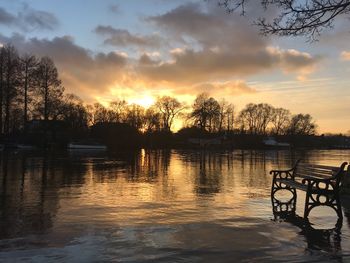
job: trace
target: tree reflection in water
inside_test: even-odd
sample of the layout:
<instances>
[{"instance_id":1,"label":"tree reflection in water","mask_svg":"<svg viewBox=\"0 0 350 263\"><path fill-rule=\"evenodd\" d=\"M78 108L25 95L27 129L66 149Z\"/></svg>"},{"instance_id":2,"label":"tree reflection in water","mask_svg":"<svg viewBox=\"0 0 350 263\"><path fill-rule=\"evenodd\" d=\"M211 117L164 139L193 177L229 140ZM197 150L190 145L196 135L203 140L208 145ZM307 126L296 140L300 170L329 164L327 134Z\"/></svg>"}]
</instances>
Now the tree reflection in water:
<instances>
[{"instance_id":1,"label":"tree reflection in water","mask_svg":"<svg viewBox=\"0 0 350 263\"><path fill-rule=\"evenodd\" d=\"M119 152L114 154L74 152L56 154L35 152L1 153L0 216L0 240L16 238L24 238L29 235L44 236L49 239L51 234L55 238L63 231L66 236L71 235L74 240L76 233L72 230L77 224L87 228L99 223L108 229L122 229L123 225L158 224L190 225L194 223L211 222L215 225L219 222L239 221L244 218L252 224L258 224L259 220L269 224L271 216L269 200L270 196L271 178L268 172L273 168L287 168L300 157L309 162L320 161L327 164L338 164L341 153L331 154L322 151L306 152L242 150L226 151L149 150ZM301 229L300 233L305 239L308 250L322 250L337 254L342 252L342 234L338 231L315 230L305 225L299 217L282 219ZM350 226L350 209L346 206L348 202L343 202L346 223ZM5 245L1 243L0 249ZM254 218L260 218L257 222Z\"/></svg>"}]
</instances>

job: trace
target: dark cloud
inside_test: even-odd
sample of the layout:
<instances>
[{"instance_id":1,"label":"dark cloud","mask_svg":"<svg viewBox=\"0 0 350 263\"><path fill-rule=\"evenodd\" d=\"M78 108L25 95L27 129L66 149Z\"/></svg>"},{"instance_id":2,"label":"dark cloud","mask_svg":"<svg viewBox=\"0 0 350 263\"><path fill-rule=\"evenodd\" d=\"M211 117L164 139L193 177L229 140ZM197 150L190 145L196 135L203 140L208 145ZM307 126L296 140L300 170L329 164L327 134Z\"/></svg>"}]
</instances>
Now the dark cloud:
<instances>
[{"instance_id":1,"label":"dark cloud","mask_svg":"<svg viewBox=\"0 0 350 263\"><path fill-rule=\"evenodd\" d=\"M58 20L55 16L54 14L44 11L29 9L27 9L19 14L19 20L21 24L20 26L27 30L54 30L59 24Z\"/></svg>"},{"instance_id":2,"label":"dark cloud","mask_svg":"<svg viewBox=\"0 0 350 263\"><path fill-rule=\"evenodd\" d=\"M204 48L211 48L217 46L231 50L239 49L248 51L262 48L267 44L267 39L262 38L251 24L245 18L235 14L227 14L221 9L214 6L208 6L207 10L203 9L200 5L194 3L180 6L162 15L149 17L145 20L162 29L167 33L169 37L174 37L184 42L188 39L192 40ZM192 42L187 41L189 45Z\"/></svg>"},{"instance_id":3,"label":"dark cloud","mask_svg":"<svg viewBox=\"0 0 350 263\"><path fill-rule=\"evenodd\" d=\"M118 14L120 13L120 6L116 4L111 4L113 5L109 5L108 10L113 13Z\"/></svg>"},{"instance_id":4,"label":"dark cloud","mask_svg":"<svg viewBox=\"0 0 350 263\"><path fill-rule=\"evenodd\" d=\"M16 19L16 17L6 11L4 8L0 7L0 24L10 25L14 23Z\"/></svg>"},{"instance_id":5,"label":"dark cloud","mask_svg":"<svg viewBox=\"0 0 350 263\"><path fill-rule=\"evenodd\" d=\"M239 53L222 50L214 50L206 49L198 51L194 51L193 49L177 50L173 52L173 60L161 63L144 63L139 65L138 69L141 74L152 80L164 81L193 84L197 82L210 81L221 79L236 77L243 77L269 71L275 69L280 69L287 73L295 73L304 76L311 72L320 58L312 58L309 54L299 52L295 50L283 50L272 48L265 49L247 53Z\"/></svg>"},{"instance_id":6,"label":"dark cloud","mask_svg":"<svg viewBox=\"0 0 350 263\"><path fill-rule=\"evenodd\" d=\"M175 49L171 53L171 60L156 64L145 64L139 65L139 72L150 79L161 81L189 83L203 82L235 77L243 77L277 69L281 69L284 73L293 73L304 76L312 72L320 58L295 50L284 50L272 46L269 39L261 37L245 18L236 14L226 15L223 10L210 6L206 9L201 8L199 4L188 4L176 8L162 15L150 17L146 20L164 31L169 37L173 37L175 41L185 43L184 47Z\"/></svg>"},{"instance_id":7,"label":"dark cloud","mask_svg":"<svg viewBox=\"0 0 350 263\"><path fill-rule=\"evenodd\" d=\"M131 45L133 46L148 47L160 47L162 40L160 36L155 34L153 35L144 36L130 33L128 30L122 29L117 29L110 26L104 26L100 25L95 28L95 33L105 37L104 43L109 45L116 46L127 47Z\"/></svg>"},{"instance_id":8,"label":"dark cloud","mask_svg":"<svg viewBox=\"0 0 350 263\"><path fill-rule=\"evenodd\" d=\"M151 59L153 58L147 54L146 55L145 53L141 55L138 62L140 64L138 65L145 66L152 66L157 65L161 62L158 60Z\"/></svg>"},{"instance_id":9,"label":"dark cloud","mask_svg":"<svg viewBox=\"0 0 350 263\"><path fill-rule=\"evenodd\" d=\"M43 30L54 30L59 24L58 20L54 14L44 11L36 10L32 9L25 4L22 9L15 15L8 12L4 9L0 7L0 24L1 24L18 28L24 31Z\"/></svg>"}]
</instances>

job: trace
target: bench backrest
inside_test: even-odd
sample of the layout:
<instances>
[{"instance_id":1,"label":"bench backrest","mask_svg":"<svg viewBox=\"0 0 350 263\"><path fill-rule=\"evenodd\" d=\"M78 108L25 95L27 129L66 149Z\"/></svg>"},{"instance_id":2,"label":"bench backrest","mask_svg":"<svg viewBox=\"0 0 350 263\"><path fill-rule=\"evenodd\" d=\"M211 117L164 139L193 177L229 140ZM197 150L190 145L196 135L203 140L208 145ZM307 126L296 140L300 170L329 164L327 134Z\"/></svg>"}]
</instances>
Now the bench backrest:
<instances>
[{"instance_id":1,"label":"bench backrest","mask_svg":"<svg viewBox=\"0 0 350 263\"><path fill-rule=\"evenodd\" d=\"M298 162L294 168L294 173L292 174L296 177L306 178L309 177L313 177L321 179L327 179L334 180L334 181L337 185L341 185L342 179L347 173L350 173L350 165L346 171L347 162L342 163L339 167L311 164L302 163Z\"/></svg>"}]
</instances>

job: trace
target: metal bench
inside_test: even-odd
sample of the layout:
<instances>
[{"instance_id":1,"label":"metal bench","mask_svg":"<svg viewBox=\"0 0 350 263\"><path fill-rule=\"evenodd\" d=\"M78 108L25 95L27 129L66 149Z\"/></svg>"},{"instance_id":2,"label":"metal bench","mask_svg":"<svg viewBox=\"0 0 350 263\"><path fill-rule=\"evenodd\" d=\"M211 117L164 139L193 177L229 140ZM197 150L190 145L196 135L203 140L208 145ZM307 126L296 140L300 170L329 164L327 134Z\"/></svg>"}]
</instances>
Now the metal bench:
<instances>
[{"instance_id":1,"label":"metal bench","mask_svg":"<svg viewBox=\"0 0 350 263\"><path fill-rule=\"evenodd\" d=\"M313 208L319 206L329 206L335 210L339 218L343 218L341 205L339 197L339 191L341 187L343 178L347 173L350 177L350 164L346 170L347 163L345 162L338 167L302 163L298 160L292 169L286 170L273 170L269 173L273 175L271 194L272 205L273 205L273 213L295 213L297 197L297 189L307 192L306 193L304 212L304 218L306 219ZM281 201L276 198L276 193L280 190L287 190L292 193L292 198L287 201Z\"/></svg>"}]
</instances>

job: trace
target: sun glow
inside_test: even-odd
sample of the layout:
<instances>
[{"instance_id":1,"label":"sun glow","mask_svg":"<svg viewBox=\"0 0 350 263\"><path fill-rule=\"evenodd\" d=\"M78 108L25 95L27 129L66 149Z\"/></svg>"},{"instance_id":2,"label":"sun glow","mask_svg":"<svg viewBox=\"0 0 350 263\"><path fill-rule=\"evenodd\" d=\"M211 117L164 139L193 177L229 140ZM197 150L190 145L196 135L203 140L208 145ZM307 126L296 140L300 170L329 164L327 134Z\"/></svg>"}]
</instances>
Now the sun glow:
<instances>
[{"instance_id":1,"label":"sun glow","mask_svg":"<svg viewBox=\"0 0 350 263\"><path fill-rule=\"evenodd\" d=\"M155 98L149 95L146 95L142 97L132 98L127 101L131 104L136 104L140 105L145 108L149 108L151 106L155 103Z\"/></svg>"}]
</instances>

